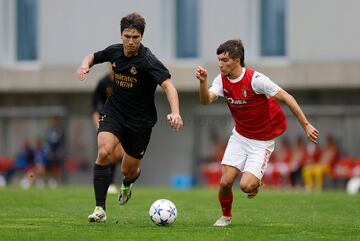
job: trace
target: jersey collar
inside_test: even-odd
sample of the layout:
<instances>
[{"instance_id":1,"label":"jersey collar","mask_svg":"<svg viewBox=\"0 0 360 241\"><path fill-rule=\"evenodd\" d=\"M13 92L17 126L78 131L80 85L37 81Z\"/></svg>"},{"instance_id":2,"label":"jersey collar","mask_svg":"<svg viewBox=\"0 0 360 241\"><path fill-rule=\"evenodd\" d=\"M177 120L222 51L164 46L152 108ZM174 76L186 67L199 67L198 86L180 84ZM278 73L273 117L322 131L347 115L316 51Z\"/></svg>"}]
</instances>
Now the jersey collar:
<instances>
[{"instance_id":1,"label":"jersey collar","mask_svg":"<svg viewBox=\"0 0 360 241\"><path fill-rule=\"evenodd\" d=\"M234 79L230 79L227 77L228 80L232 83L236 83L240 81L242 81L240 80L244 77L246 69L244 68L246 67L242 67L242 72L240 76Z\"/></svg>"}]
</instances>

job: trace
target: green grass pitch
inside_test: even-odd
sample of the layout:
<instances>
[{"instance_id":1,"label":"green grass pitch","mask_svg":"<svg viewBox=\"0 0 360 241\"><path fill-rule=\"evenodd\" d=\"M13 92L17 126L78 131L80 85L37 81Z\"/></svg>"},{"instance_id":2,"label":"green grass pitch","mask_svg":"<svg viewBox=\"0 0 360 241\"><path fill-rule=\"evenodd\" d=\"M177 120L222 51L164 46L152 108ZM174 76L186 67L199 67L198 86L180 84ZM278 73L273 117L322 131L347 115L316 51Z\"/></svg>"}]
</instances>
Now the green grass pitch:
<instances>
[{"instance_id":1,"label":"green grass pitch","mask_svg":"<svg viewBox=\"0 0 360 241\"><path fill-rule=\"evenodd\" d=\"M349 196L344 192L338 191L308 194L304 192L286 191L272 191L264 190L255 199L249 200L239 191L234 191L233 218L233 223L230 227L222 228L211 227L213 223L220 215L220 209L217 200L217 190L198 189L182 191L176 191L164 188L142 187L136 186L133 190L133 196L127 205L121 207L117 206L116 195L108 195L107 210L108 219L106 223L87 223L87 216L94 208L93 191L91 187L62 187L55 190L45 189L39 190L35 188L25 191L14 187L0 189L0 240L4 241L79 240L93 241L97 240L136 241L151 240L162 241L189 240L193 241L200 240L212 241L229 240L265 240L269 241L286 240L312 241L321 240L360 240L360 196ZM172 226L166 227L159 227L152 224L148 215L148 211L152 202L160 198L167 198L174 202L178 210L178 218Z\"/></svg>"}]
</instances>

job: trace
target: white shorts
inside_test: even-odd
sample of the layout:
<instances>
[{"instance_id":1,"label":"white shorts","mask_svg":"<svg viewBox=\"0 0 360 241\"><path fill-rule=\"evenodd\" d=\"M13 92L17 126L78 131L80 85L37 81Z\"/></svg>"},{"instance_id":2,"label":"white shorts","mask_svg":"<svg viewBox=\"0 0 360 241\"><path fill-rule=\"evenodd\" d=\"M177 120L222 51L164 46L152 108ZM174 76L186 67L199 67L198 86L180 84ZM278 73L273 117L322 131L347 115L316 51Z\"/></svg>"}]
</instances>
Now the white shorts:
<instances>
[{"instance_id":1,"label":"white shorts","mask_svg":"<svg viewBox=\"0 0 360 241\"><path fill-rule=\"evenodd\" d=\"M250 139L243 136L236 132L235 128L232 134L229 139L221 164L232 166L236 168L241 172L248 172L256 176L260 181L263 176L267 166L270 156L274 149L275 145L275 141L273 140L263 141Z\"/></svg>"}]
</instances>

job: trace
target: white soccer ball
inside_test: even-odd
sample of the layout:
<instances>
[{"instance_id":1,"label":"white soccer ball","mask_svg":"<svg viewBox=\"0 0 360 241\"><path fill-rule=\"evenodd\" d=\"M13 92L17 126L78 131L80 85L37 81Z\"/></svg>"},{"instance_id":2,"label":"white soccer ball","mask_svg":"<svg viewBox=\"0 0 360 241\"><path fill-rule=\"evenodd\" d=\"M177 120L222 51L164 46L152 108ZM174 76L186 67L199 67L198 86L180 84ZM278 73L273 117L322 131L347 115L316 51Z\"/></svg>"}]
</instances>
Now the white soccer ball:
<instances>
[{"instance_id":1,"label":"white soccer ball","mask_svg":"<svg viewBox=\"0 0 360 241\"><path fill-rule=\"evenodd\" d=\"M347 184L346 189L348 194L351 195L355 195L359 192L360 186L360 177L354 177L350 179Z\"/></svg>"},{"instance_id":2,"label":"white soccer ball","mask_svg":"<svg viewBox=\"0 0 360 241\"><path fill-rule=\"evenodd\" d=\"M150 207L149 213L151 221L155 224L161 226L166 226L172 224L176 220L177 216L177 210L175 204L170 201L166 199L159 199L154 202Z\"/></svg>"}]
</instances>

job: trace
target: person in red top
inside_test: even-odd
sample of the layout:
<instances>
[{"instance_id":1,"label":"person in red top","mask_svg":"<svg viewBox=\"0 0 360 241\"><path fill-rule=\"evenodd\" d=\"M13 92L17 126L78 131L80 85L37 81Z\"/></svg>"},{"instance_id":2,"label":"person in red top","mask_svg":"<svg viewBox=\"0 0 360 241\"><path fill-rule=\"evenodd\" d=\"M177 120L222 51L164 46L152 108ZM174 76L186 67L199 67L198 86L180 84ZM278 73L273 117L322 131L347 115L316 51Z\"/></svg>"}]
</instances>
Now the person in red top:
<instances>
[{"instance_id":1,"label":"person in red top","mask_svg":"<svg viewBox=\"0 0 360 241\"><path fill-rule=\"evenodd\" d=\"M290 187L290 162L292 158L293 153L291 148L290 141L286 138L282 138L280 142L280 147L273 152L267 166L267 168L264 178L263 176L263 181L266 185L270 184L270 186L278 188L283 187Z\"/></svg>"},{"instance_id":2,"label":"person in red top","mask_svg":"<svg viewBox=\"0 0 360 241\"><path fill-rule=\"evenodd\" d=\"M340 151L334 139L331 135L328 135L325 140L325 145L322 150L313 147L311 158L308 163L304 167L302 171L305 186L307 191L311 191L316 190L321 191L324 187L324 181L325 177L328 177L330 181L334 177L334 172L333 168L338 161L340 157Z\"/></svg>"},{"instance_id":3,"label":"person in red top","mask_svg":"<svg viewBox=\"0 0 360 241\"><path fill-rule=\"evenodd\" d=\"M235 127L232 134L229 139L228 144L222 162L222 176L218 196L222 211L222 215L213 225L222 227L231 224L232 215L231 211L233 199L232 188L237 176L241 175L240 184L240 188L247 194L249 198L254 197L257 193L269 159L275 145L274 139L283 133L286 129L286 118L277 101L281 101L288 106L303 128L307 136L312 142L317 143L318 131L310 124L294 98L264 75L251 69L245 68L244 57L244 48L241 40L236 39L234 40L229 40L219 46L217 52L218 62L221 73L214 80L210 89L208 89L208 77L207 70L200 66L197 67L195 74L196 78L200 81L200 102L204 105L210 104L220 96L224 97L230 110L235 123Z\"/></svg>"},{"instance_id":4,"label":"person in red top","mask_svg":"<svg viewBox=\"0 0 360 241\"><path fill-rule=\"evenodd\" d=\"M303 137L299 135L296 140L296 143L292 151L292 157L289 164L290 175L291 185L294 187L298 188L302 186L303 181L301 173L303 168L306 163L308 156L307 150Z\"/></svg>"}]
</instances>

